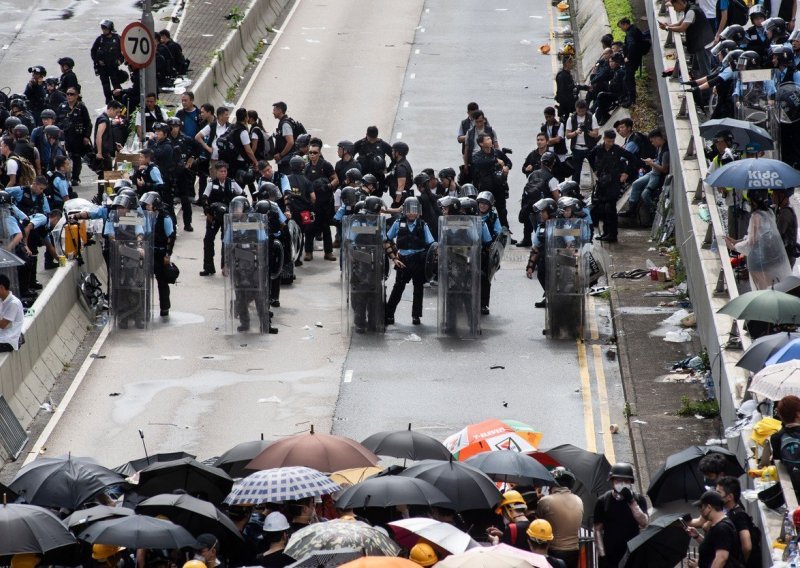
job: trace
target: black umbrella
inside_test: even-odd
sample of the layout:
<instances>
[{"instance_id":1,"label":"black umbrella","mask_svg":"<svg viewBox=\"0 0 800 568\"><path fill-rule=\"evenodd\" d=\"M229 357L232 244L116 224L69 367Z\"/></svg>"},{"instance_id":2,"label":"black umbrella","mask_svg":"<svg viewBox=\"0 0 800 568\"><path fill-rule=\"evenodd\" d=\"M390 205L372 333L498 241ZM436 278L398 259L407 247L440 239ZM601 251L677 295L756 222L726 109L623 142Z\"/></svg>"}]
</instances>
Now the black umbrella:
<instances>
[{"instance_id":1,"label":"black umbrella","mask_svg":"<svg viewBox=\"0 0 800 568\"><path fill-rule=\"evenodd\" d=\"M757 144L760 150L770 150L774 148L773 140L770 134L764 129L751 122L728 118L707 120L699 126L701 136L706 139L714 139L719 133L728 132L732 134L734 142L742 149L749 145Z\"/></svg>"},{"instance_id":2,"label":"black umbrella","mask_svg":"<svg viewBox=\"0 0 800 568\"><path fill-rule=\"evenodd\" d=\"M142 515L133 515L126 517L101 521L90 526L79 534L79 539L90 544L105 544L130 548L163 549L197 548L197 540L185 529L169 521Z\"/></svg>"},{"instance_id":3,"label":"black umbrella","mask_svg":"<svg viewBox=\"0 0 800 568\"><path fill-rule=\"evenodd\" d=\"M13 503L20 497L4 484L0 483L0 500L4 503Z\"/></svg>"},{"instance_id":4,"label":"black umbrella","mask_svg":"<svg viewBox=\"0 0 800 568\"><path fill-rule=\"evenodd\" d=\"M194 459L196 456L184 452L171 452L167 453L161 453L133 460L119 466L112 470L126 477L131 476L151 465L159 463L178 460L184 458Z\"/></svg>"},{"instance_id":5,"label":"black umbrella","mask_svg":"<svg viewBox=\"0 0 800 568\"><path fill-rule=\"evenodd\" d=\"M185 494L162 494L150 498L138 504L136 508L136 513L145 515L156 516L163 515L176 524L181 526L195 536L205 533L214 534L223 544L225 548L235 548L242 545L243 539L239 530L229 518L212 504Z\"/></svg>"},{"instance_id":6,"label":"black umbrella","mask_svg":"<svg viewBox=\"0 0 800 568\"><path fill-rule=\"evenodd\" d=\"M75 538L61 522L56 515L45 509L37 506L24 504L0 505L0 556L27 553L43 554L67 550L76 545Z\"/></svg>"},{"instance_id":7,"label":"black umbrella","mask_svg":"<svg viewBox=\"0 0 800 568\"><path fill-rule=\"evenodd\" d=\"M767 359L789 342L800 337L800 333L792 332L782 332L760 337L754 340L736 364L736 366L744 368L753 372L758 372L763 368Z\"/></svg>"},{"instance_id":8,"label":"black umbrella","mask_svg":"<svg viewBox=\"0 0 800 568\"><path fill-rule=\"evenodd\" d=\"M627 551L620 564L620 568L636 568L645 566L649 568L673 568L680 563L688 551L690 538L683 526L679 521L681 515L666 515L653 521L639 534L627 543Z\"/></svg>"},{"instance_id":9,"label":"black umbrella","mask_svg":"<svg viewBox=\"0 0 800 568\"><path fill-rule=\"evenodd\" d=\"M437 506L452 509L453 505L447 495L428 482L418 478L395 476L371 478L345 489L336 500L336 508L345 509L371 507L392 507L398 505L410 505Z\"/></svg>"},{"instance_id":10,"label":"black umbrella","mask_svg":"<svg viewBox=\"0 0 800 568\"><path fill-rule=\"evenodd\" d=\"M125 483L124 477L100 465L76 457L56 458L45 457L36 460L20 469L9 487L23 498L28 503L45 507L54 508L78 509L81 505L108 487Z\"/></svg>"},{"instance_id":11,"label":"black umbrella","mask_svg":"<svg viewBox=\"0 0 800 568\"><path fill-rule=\"evenodd\" d=\"M525 454L509 450L481 452L463 462L480 470L496 481L526 486L558 485L547 468L535 459Z\"/></svg>"},{"instance_id":12,"label":"black umbrella","mask_svg":"<svg viewBox=\"0 0 800 568\"><path fill-rule=\"evenodd\" d=\"M63 521L69 529L79 531L91 524L103 520L133 515L134 511L126 507L112 507L104 505L97 505L97 506L76 511Z\"/></svg>"},{"instance_id":13,"label":"black umbrella","mask_svg":"<svg viewBox=\"0 0 800 568\"><path fill-rule=\"evenodd\" d=\"M261 439L253 441L241 443L228 450L216 459L213 465L218 468L222 469L232 477L243 477L256 470L247 470L245 466L270 445L272 442Z\"/></svg>"},{"instance_id":14,"label":"black umbrella","mask_svg":"<svg viewBox=\"0 0 800 568\"><path fill-rule=\"evenodd\" d=\"M452 508L457 511L493 508L498 504L502 496L494 482L485 474L477 469L451 459L450 461L425 460L403 471L399 476L417 478L429 482L444 493L452 503Z\"/></svg>"},{"instance_id":15,"label":"black umbrella","mask_svg":"<svg viewBox=\"0 0 800 568\"><path fill-rule=\"evenodd\" d=\"M721 454L727 459L728 467L726 474L736 477L744 474L744 470L739 463L736 455L724 448L716 446L691 446L680 452L668 456L664 465L659 468L652 478L647 493L653 505L658 506L671 501L680 500L691 500L698 499L706 490L703 476L698 467L699 461L705 456L711 453Z\"/></svg>"},{"instance_id":16,"label":"black umbrella","mask_svg":"<svg viewBox=\"0 0 800 568\"><path fill-rule=\"evenodd\" d=\"M410 423L407 430L379 432L370 436L361 442L362 445L376 454L404 459L417 460L429 459L434 460L450 460L451 454L439 440L425 434L411 430Z\"/></svg>"},{"instance_id":17,"label":"black umbrella","mask_svg":"<svg viewBox=\"0 0 800 568\"><path fill-rule=\"evenodd\" d=\"M233 481L230 476L219 468L205 465L189 457L178 460L153 464L139 472L139 482L136 492L143 496L153 496L165 493L169 493L176 489L183 489L188 493L218 505L223 501L230 491L233 485Z\"/></svg>"}]
</instances>

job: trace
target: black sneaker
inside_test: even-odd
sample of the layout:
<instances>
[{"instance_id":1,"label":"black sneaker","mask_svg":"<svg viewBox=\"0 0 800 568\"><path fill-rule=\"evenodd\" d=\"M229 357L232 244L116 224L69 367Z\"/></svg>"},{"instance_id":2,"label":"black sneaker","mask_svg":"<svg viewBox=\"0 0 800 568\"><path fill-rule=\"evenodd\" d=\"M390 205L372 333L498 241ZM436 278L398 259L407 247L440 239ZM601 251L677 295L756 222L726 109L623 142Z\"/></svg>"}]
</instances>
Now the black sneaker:
<instances>
[{"instance_id":1,"label":"black sneaker","mask_svg":"<svg viewBox=\"0 0 800 568\"><path fill-rule=\"evenodd\" d=\"M484 306L482 307L481 308L481 314L485 315L489 315L490 311L488 306Z\"/></svg>"},{"instance_id":2,"label":"black sneaker","mask_svg":"<svg viewBox=\"0 0 800 568\"><path fill-rule=\"evenodd\" d=\"M198 274L203 277L211 276L215 274L215 270L212 269L212 270L205 269Z\"/></svg>"},{"instance_id":3,"label":"black sneaker","mask_svg":"<svg viewBox=\"0 0 800 568\"><path fill-rule=\"evenodd\" d=\"M273 307L280 307L280 305L281 305L279 300L275 299L270 302L270 305Z\"/></svg>"},{"instance_id":4,"label":"black sneaker","mask_svg":"<svg viewBox=\"0 0 800 568\"><path fill-rule=\"evenodd\" d=\"M160 310L160 316L163 317L169 317L169 311L168 309L166 310Z\"/></svg>"},{"instance_id":5,"label":"black sneaker","mask_svg":"<svg viewBox=\"0 0 800 568\"><path fill-rule=\"evenodd\" d=\"M546 298L534 303L536 304L533 305L537 308L545 308L546 306Z\"/></svg>"},{"instance_id":6,"label":"black sneaker","mask_svg":"<svg viewBox=\"0 0 800 568\"><path fill-rule=\"evenodd\" d=\"M519 247L530 247L532 246L532 242L528 240L524 240L519 242L514 246Z\"/></svg>"},{"instance_id":7,"label":"black sneaker","mask_svg":"<svg viewBox=\"0 0 800 568\"><path fill-rule=\"evenodd\" d=\"M415 325L420 325L421 323L421 321L419 317L413 317L412 320L412 324Z\"/></svg>"},{"instance_id":8,"label":"black sneaker","mask_svg":"<svg viewBox=\"0 0 800 568\"><path fill-rule=\"evenodd\" d=\"M273 326L270 326L269 329L269 334L278 334L279 332L278 328Z\"/></svg>"},{"instance_id":9,"label":"black sneaker","mask_svg":"<svg viewBox=\"0 0 800 568\"><path fill-rule=\"evenodd\" d=\"M385 324L388 325L393 325L395 322L394 316L386 316L385 319Z\"/></svg>"},{"instance_id":10,"label":"black sneaker","mask_svg":"<svg viewBox=\"0 0 800 568\"><path fill-rule=\"evenodd\" d=\"M240 332L244 332L249 331L250 327L249 324L242 324L237 327L237 331Z\"/></svg>"},{"instance_id":11,"label":"black sneaker","mask_svg":"<svg viewBox=\"0 0 800 568\"><path fill-rule=\"evenodd\" d=\"M192 226L190 225L185 225L183 229L184 231L189 232L193 232L194 230Z\"/></svg>"},{"instance_id":12,"label":"black sneaker","mask_svg":"<svg viewBox=\"0 0 800 568\"><path fill-rule=\"evenodd\" d=\"M44 286L43 285L41 282L37 281L36 281L32 284L31 284L30 288L34 290L42 290Z\"/></svg>"}]
</instances>

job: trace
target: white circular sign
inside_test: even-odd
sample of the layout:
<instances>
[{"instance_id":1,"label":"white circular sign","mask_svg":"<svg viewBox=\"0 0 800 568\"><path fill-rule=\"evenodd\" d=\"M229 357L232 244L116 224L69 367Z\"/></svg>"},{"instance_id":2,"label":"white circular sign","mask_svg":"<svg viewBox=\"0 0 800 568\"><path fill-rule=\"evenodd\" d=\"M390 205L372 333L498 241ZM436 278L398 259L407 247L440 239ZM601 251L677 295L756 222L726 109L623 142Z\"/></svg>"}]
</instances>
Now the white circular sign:
<instances>
[{"instance_id":1,"label":"white circular sign","mask_svg":"<svg viewBox=\"0 0 800 568\"><path fill-rule=\"evenodd\" d=\"M120 38L121 50L124 57L131 67L138 69L144 68L150 65L154 59L156 48L154 37L146 27L140 22L133 22L127 26L123 31Z\"/></svg>"}]
</instances>

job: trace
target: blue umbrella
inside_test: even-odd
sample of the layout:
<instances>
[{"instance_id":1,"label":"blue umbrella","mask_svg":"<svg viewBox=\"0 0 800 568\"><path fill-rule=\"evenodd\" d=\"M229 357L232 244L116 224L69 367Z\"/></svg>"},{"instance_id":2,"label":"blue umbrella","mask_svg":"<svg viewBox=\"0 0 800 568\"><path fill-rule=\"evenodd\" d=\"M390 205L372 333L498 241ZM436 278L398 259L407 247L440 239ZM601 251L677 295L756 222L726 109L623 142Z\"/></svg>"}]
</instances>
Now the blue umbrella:
<instances>
[{"instance_id":1,"label":"blue umbrella","mask_svg":"<svg viewBox=\"0 0 800 568\"><path fill-rule=\"evenodd\" d=\"M715 187L727 187L742 190L771 189L790 188L800 185L800 172L782 161L763 158L748 158L729 163L716 170L705 179L708 184Z\"/></svg>"},{"instance_id":2,"label":"blue umbrella","mask_svg":"<svg viewBox=\"0 0 800 568\"><path fill-rule=\"evenodd\" d=\"M790 341L778 350L765 361L765 366L767 366L787 362L791 360L800 359L800 338L797 338Z\"/></svg>"}]
</instances>

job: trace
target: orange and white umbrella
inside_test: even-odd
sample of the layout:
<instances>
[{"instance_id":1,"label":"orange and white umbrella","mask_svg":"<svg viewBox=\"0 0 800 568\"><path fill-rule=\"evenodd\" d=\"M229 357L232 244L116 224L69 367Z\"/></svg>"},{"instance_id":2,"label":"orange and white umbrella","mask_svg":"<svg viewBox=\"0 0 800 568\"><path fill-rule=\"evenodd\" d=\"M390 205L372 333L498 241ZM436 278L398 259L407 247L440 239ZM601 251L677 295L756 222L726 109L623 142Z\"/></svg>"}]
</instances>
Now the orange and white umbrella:
<instances>
[{"instance_id":1,"label":"orange and white umbrella","mask_svg":"<svg viewBox=\"0 0 800 568\"><path fill-rule=\"evenodd\" d=\"M460 461L482 452L505 450L527 453L536 451L543 434L535 430L530 426L519 421L508 419L490 419L479 423L468 426L447 438L444 442L445 447Z\"/></svg>"}]
</instances>

